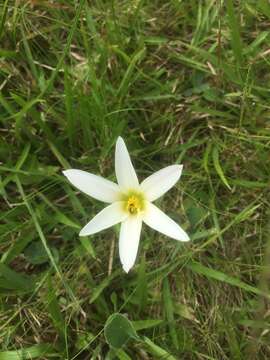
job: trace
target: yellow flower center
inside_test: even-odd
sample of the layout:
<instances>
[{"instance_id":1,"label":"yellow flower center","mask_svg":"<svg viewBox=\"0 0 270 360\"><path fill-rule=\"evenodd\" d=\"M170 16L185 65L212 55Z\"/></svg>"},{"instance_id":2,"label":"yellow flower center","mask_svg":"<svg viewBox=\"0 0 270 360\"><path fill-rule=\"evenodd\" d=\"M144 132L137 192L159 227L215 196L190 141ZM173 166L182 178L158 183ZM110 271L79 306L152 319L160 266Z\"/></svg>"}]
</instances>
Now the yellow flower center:
<instances>
[{"instance_id":1,"label":"yellow flower center","mask_svg":"<svg viewBox=\"0 0 270 360\"><path fill-rule=\"evenodd\" d=\"M144 210L145 205L144 204L144 198L142 194L140 193L134 192L132 191L127 194L123 195L123 200L125 205L125 211L129 211L127 212L131 215L136 215L140 212Z\"/></svg>"},{"instance_id":2,"label":"yellow flower center","mask_svg":"<svg viewBox=\"0 0 270 360\"><path fill-rule=\"evenodd\" d=\"M141 208L139 199L135 196L134 195L128 198L126 208L130 214L137 214L139 212Z\"/></svg>"}]
</instances>

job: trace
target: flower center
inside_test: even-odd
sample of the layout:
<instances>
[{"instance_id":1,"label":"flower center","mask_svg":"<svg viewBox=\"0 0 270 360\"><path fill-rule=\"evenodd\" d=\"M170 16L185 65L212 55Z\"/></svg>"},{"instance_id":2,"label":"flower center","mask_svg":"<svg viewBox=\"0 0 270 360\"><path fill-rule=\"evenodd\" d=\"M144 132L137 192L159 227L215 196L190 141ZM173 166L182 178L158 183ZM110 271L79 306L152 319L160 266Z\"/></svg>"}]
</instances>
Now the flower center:
<instances>
[{"instance_id":1,"label":"flower center","mask_svg":"<svg viewBox=\"0 0 270 360\"><path fill-rule=\"evenodd\" d=\"M130 215L136 215L140 212L144 210L144 206L145 207L143 194L133 191L135 192L131 191L129 193L123 194L124 208Z\"/></svg>"},{"instance_id":2,"label":"flower center","mask_svg":"<svg viewBox=\"0 0 270 360\"><path fill-rule=\"evenodd\" d=\"M132 195L132 196L128 198L126 207L129 213L132 214L137 214L141 209L141 205L139 200L136 196Z\"/></svg>"}]
</instances>

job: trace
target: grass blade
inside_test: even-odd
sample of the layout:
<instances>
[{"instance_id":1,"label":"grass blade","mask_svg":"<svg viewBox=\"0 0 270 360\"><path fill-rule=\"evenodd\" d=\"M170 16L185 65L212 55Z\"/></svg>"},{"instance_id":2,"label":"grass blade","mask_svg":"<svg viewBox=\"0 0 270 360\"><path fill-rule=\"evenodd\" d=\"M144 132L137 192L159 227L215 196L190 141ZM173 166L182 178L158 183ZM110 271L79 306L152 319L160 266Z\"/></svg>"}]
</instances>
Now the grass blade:
<instances>
[{"instance_id":1,"label":"grass blade","mask_svg":"<svg viewBox=\"0 0 270 360\"><path fill-rule=\"evenodd\" d=\"M230 285L238 287L248 292L254 293L254 294L263 296L269 299L270 299L270 295L264 292L258 288L251 285L247 284L239 279L228 275L220 271L215 270L205 266L197 262L189 262L186 266L196 273L203 275L209 278L210 279L214 279L218 281L224 282Z\"/></svg>"},{"instance_id":2,"label":"grass blade","mask_svg":"<svg viewBox=\"0 0 270 360\"><path fill-rule=\"evenodd\" d=\"M0 263L0 274L5 279L2 279L1 283L1 287L4 287L8 289L12 289L16 290L16 289L24 291L31 292L35 289L35 284L34 279L29 276L19 274L2 263Z\"/></svg>"},{"instance_id":3,"label":"grass blade","mask_svg":"<svg viewBox=\"0 0 270 360\"><path fill-rule=\"evenodd\" d=\"M144 344L150 354L151 354L156 357L154 358L160 359L173 360L177 360L175 357L170 354L164 349L161 347L157 345L147 337L144 337L143 340L144 340Z\"/></svg>"},{"instance_id":4,"label":"grass blade","mask_svg":"<svg viewBox=\"0 0 270 360\"><path fill-rule=\"evenodd\" d=\"M231 33L230 37L231 39L231 45L233 50L234 56L239 65L242 64L243 58L243 54L242 56L243 50L243 46L240 34L240 27L239 25L240 23L236 16L237 12L234 7L233 2L232 0L228 0L226 1L227 7L228 25L229 25Z\"/></svg>"},{"instance_id":5,"label":"grass blade","mask_svg":"<svg viewBox=\"0 0 270 360\"><path fill-rule=\"evenodd\" d=\"M231 190L231 188L225 176L221 166L220 164L219 157L219 151L217 147L214 147L212 153L213 160L214 166L216 170L217 173L225 186L230 190Z\"/></svg>"},{"instance_id":6,"label":"grass blade","mask_svg":"<svg viewBox=\"0 0 270 360\"><path fill-rule=\"evenodd\" d=\"M126 94L130 85L130 81L134 70L137 63L142 60L146 53L146 49L144 48L140 50L139 50L131 59L128 67L124 75L120 85L118 89L117 94L116 96L120 98L119 102L121 102L122 97L123 99L124 94Z\"/></svg>"},{"instance_id":7,"label":"grass blade","mask_svg":"<svg viewBox=\"0 0 270 360\"><path fill-rule=\"evenodd\" d=\"M166 315L166 320L167 318L171 338L174 345L176 349L179 349L179 345L178 340L177 333L175 325L173 302L170 291L168 278L166 276L163 280L163 302Z\"/></svg>"},{"instance_id":8,"label":"grass blade","mask_svg":"<svg viewBox=\"0 0 270 360\"><path fill-rule=\"evenodd\" d=\"M17 350L0 352L0 360L30 360L36 358L42 359L45 356L47 356L53 355L57 357L55 358L60 358L51 344L38 344L30 347L22 348Z\"/></svg>"}]
</instances>

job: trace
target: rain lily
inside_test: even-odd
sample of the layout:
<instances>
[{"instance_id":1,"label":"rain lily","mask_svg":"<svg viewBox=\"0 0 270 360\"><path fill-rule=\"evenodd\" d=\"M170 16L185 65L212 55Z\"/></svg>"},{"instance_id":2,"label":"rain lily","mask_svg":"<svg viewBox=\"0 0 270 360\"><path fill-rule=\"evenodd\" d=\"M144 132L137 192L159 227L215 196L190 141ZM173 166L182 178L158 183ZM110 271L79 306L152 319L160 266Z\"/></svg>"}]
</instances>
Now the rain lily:
<instances>
[{"instance_id":1,"label":"rain lily","mask_svg":"<svg viewBox=\"0 0 270 360\"><path fill-rule=\"evenodd\" d=\"M84 236L91 235L121 222L119 245L119 250L120 258L124 271L128 272L134 264L136 259L138 249L141 230L143 222L152 228L174 239L182 241L188 241L189 237L186 233L180 226L157 207L152 202L159 198L171 188L180 178L183 166L181 165L172 165L164 168L154 173L139 184L138 179L125 144L122 138L118 137L116 144L115 157L115 171L118 184L84 171L75 169L70 169L62 172L75 187L86 194L96 199L109 204L88 223L84 226L79 235Z\"/></svg>"}]
</instances>

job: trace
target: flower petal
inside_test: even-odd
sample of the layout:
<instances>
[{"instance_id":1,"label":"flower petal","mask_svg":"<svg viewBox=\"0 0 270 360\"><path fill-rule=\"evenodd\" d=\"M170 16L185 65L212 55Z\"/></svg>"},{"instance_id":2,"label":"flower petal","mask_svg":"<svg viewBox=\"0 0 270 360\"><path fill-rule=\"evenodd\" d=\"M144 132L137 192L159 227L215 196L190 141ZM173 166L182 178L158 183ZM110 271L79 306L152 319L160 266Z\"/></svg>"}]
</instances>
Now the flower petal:
<instances>
[{"instance_id":1,"label":"flower petal","mask_svg":"<svg viewBox=\"0 0 270 360\"><path fill-rule=\"evenodd\" d=\"M146 205L146 210L143 216L143 220L147 225L156 230L174 239L182 241L190 241L189 237L185 231L174 221L152 203L148 202Z\"/></svg>"},{"instance_id":2,"label":"flower petal","mask_svg":"<svg viewBox=\"0 0 270 360\"><path fill-rule=\"evenodd\" d=\"M124 271L127 272L131 269L135 262L137 254L139 243L142 224L142 220L140 216L136 216L132 215L127 218L121 225L119 244L119 252L120 258Z\"/></svg>"},{"instance_id":3,"label":"flower petal","mask_svg":"<svg viewBox=\"0 0 270 360\"><path fill-rule=\"evenodd\" d=\"M120 187L127 188L137 188L139 184L137 176L133 166L127 149L123 139L119 136L116 143L115 156L115 170L118 183Z\"/></svg>"},{"instance_id":4,"label":"flower petal","mask_svg":"<svg viewBox=\"0 0 270 360\"><path fill-rule=\"evenodd\" d=\"M112 204L111 204L105 208L100 212L86 225L85 225L78 235L83 236L91 235L98 232L102 230L110 227L124 220L128 215L128 213L124 211L124 206L123 202L116 202Z\"/></svg>"},{"instance_id":5,"label":"flower petal","mask_svg":"<svg viewBox=\"0 0 270 360\"><path fill-rule=\"evenodd\" d=\"M94 198L101 201L111 203L115 201L119 200L120 189L118 185L112 182L101 177L81 170L73 169L63 171L63 173L73 185L81 191Z\"/></svg>"},{"instance_id":6,"label":"flower petal","mask_svg":"<svg viewBox=\"0 0 270 360\"><path fill-rule=\"evenodd\" d=\"M147 178L142 182L140 186L146 197L150 201L154 201L168 191L172 187L173 187L180 177L182 172L183 165L171 165L156 172Z\"/></svg>"}]
</instances>

